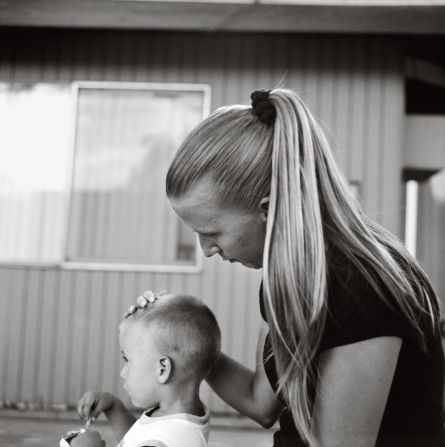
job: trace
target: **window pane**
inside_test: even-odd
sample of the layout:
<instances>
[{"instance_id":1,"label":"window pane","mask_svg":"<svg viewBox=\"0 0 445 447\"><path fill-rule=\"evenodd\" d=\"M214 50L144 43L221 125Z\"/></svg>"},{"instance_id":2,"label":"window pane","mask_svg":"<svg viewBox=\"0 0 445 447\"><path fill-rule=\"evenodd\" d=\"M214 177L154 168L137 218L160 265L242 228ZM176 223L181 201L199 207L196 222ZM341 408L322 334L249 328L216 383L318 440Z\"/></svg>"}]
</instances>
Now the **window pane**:
<instances>
[{"instance_id":1,"label":"window pane","mask_svg":"<svg viewBox=\"0 0 445 447\"><path fill-rule=\"evenodd\" d=\"M37 261L52 262L61 260L62 255L66 209L66 184L71 123L71 85L32 84L28 85L0 83L0 261Z\"/></svg>"},{"instance_id":2,"label":"window pane","mask_svg":"<svg viewBox=\"0 0 445 447\"><path fill-rule=\"evenodd\" d=\"M182 224L170 208L165 193L165 177L171 158L190 129L202 119L204 98L203 91L183 91L128 89L89 88L80 87L78 99L75 155L67 259L71 261L155 264L189 264L195 261L195 239L190 231L183 231Z\"/></svg>"}]
</instances>

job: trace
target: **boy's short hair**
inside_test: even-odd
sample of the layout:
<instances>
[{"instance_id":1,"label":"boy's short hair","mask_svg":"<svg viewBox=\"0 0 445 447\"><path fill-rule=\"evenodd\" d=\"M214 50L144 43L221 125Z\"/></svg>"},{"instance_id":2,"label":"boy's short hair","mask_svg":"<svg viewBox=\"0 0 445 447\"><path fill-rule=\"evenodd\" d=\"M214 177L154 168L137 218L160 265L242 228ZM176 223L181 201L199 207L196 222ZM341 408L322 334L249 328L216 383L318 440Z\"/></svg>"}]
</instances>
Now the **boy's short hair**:
<instances>
[{"instance_id":1,"label":"boy's short hair","mask_svg":"<svg viewBox=\"0 0 445 447\"><path fill-rule=\"evenodd\" d=\"M145 308L140 309L122 322L142 324L144 328L150 329L147 336L152 337L159 352L172 358L174 366L181 378L196 378L203 379L217 360L220 354L221 335L219 326L213 313L202 301L191 295L175 294L161 296Z\"/></svg>"}]
</instances>

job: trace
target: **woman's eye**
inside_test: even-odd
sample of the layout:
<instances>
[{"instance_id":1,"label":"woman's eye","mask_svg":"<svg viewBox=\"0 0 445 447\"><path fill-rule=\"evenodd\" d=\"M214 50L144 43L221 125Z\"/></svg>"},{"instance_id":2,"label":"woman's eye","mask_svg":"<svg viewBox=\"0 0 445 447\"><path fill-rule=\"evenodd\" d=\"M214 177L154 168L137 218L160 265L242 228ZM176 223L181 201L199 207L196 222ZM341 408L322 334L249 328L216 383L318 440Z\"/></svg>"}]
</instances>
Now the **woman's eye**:
<instances>
[{"instance_id":1,"label":"woman's eye","mask_svg":"<svg viewBox=\"0 0 445 447\"><path fill-rule=\"evenodd\" d=\"M217 233L215 232L208 232L202 233L198 231L194 231L198 236L206 238L213 238L217 236Z\"/></svg>"}]
</instances>

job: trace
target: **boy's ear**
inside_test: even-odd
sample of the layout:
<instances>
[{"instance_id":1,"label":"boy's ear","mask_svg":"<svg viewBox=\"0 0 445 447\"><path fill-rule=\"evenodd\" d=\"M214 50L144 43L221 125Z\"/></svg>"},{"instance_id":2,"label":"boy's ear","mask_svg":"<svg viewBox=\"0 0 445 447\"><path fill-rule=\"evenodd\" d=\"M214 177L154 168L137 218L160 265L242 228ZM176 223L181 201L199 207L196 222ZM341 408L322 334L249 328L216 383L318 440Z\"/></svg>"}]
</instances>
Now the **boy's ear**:
<instances>
[{"instance_id":1,"label":"boy's ear","mask_svg":"<svg viewBox=\"0 0 445 447\"><path fill-rule=\"evenodd\" d=\"M262 198L259 205L261 213L262 213L262 218L265 220L263 221L267 221L267 218L269 206L269 197L266 197Z\"/></svg>"},{"instance_id":2,"label":"boy's ear","mask_svg":"<svg viewBox=\"0 0 445 447\"><path fill-rule=\"evenodd\" d=\"M162 356L158 359L156 369L159 384L165 384L169 379L171 375L172 371L172 362L170 358L166 356Z\"/></svg>"}]
</instances>

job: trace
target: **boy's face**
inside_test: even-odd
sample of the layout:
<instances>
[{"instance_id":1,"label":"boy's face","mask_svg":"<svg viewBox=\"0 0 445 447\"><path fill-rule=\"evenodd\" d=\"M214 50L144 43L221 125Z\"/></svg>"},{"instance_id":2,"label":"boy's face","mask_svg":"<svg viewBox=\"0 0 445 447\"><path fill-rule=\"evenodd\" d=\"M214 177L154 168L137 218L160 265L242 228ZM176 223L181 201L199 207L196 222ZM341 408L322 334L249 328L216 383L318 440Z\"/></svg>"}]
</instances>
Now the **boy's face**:
<instances>
[{"instance_id":1,"label":"boy's face","mask_svg":"<svg viewBox=\"0 0 445 447\"><path fill-rule=\"evenodd\" d=\"M119 337L122 355L125 363L120 374L124 382L123 386L135 406L142 408L150 408L158 405L160 400L159 395L159 386L158 377L156 369L157 361L161 355L156 348L153 340L150 340L138 324L130 323L124 323L120 329Z\"/></svg>"}]
</instances>

